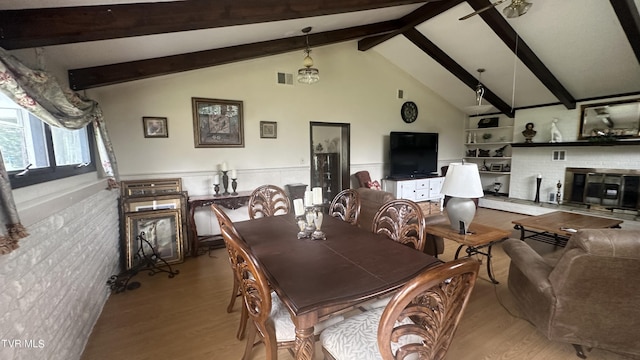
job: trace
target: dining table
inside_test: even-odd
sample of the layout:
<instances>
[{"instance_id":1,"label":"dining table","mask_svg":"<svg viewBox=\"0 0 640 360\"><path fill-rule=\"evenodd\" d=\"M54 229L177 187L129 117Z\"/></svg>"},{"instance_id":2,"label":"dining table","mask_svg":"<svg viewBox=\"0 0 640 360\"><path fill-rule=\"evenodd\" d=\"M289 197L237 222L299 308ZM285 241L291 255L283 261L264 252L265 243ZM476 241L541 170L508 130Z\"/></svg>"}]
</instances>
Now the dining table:
<instances>
[{"instance_id":1,"label":"dining table","mask_svg":"<svg viewBox=\"0 0 640 360\"><path fill-rule=\"evenodd\" d=\"M298 239L297 235L299 231L296 218L291 214L254 219L233 223L237 231L249 246L253 254L261 264L271 286L288 309L296 328L296 345L294 350L296 359L313 360L315 350L314 325L333 314L361 303L395 291L423 270L441 262L437 258L396 242L383 235L377 234L325 214L321 228L327 236L325 240Z\"/></svg>"}]
</instances>

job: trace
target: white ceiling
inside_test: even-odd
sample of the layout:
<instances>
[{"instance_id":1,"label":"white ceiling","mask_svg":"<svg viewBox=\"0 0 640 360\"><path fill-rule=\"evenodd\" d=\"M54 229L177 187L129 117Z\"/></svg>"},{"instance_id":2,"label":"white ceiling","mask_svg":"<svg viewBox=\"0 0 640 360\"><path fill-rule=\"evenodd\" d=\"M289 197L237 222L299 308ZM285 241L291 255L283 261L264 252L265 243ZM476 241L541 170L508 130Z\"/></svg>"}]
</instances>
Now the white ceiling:
<instances>
[{"instance_id":1,"label":"white ceiling","mask_svg":"<svg viewBox=\"0 0 640 360\"><path fill-rule=\"evenodd\" d=\"M576 100L640 92L640 65L609 2L604 0L528 0L534 4L526 15L507 21L551 72ZM312 26L315 33L397 19L414 11L424 4L415 4L387 8L332 15L238 26L52 46L44 48L48 58L68 69L82 68L198 51L299 35L302 28ZM468 72L477 76L477 68L486 68L481 81L506 103L518 108L559 102L556 98L493 32L479 15L463 21L457 19L474 11L466 2L448 11L417 26L416 29L451 57ZM473 105L475 95L471 89L403 36L398 35L368 51L376 51L432 89L449 102L460 109ZM145 2L157 1L98 0L1 0L0 10L12 9ZM498 6L500 14L507 3ZM635 0L636 7L640 8L640 0Z\"/></svg>"}]
</instances>

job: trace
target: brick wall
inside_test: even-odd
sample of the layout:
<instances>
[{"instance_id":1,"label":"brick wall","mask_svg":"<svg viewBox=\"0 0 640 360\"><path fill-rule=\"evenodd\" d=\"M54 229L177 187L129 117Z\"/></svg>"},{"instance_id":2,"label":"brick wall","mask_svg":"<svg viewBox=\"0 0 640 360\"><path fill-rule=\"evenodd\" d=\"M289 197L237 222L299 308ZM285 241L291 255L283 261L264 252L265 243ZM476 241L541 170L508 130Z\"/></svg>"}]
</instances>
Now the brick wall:
<instances>
[{"instance_id":1,"label":"brick wall","mask_svg":"<svg viewBox=\"0 0 640 360\"><path fill-rule=\"evenodd\" d=\"M563 147L560 143L558 147L513 148L510 188L510 198L534 200L537 174L542 174L542 181L540 195L541 201L548 200L548 193L557 191L556 185L560 179L562 186L561 191L565 190L564 185L565 168L570 167L612 169L638 169L640 165L640 146L598 146L576 147ZM552 161L552 154L553 150L564 150L566 156L564 161Z\"/></svg>"},{"instance_id":2,"label":"brick wall","mask_svg":"<svg viewBox=\"0 0 640 360\"><path fill-rule=\"evenodd\" d=\"M20 248L8 255L0 256L0 359L33 359L62 360L79 359L93 327L110 292L106 282L109 276L119 271L119 224L117 206L118 191L102 191L28 227L30 236L20 241Z\"/></svg>"}]
</instances>

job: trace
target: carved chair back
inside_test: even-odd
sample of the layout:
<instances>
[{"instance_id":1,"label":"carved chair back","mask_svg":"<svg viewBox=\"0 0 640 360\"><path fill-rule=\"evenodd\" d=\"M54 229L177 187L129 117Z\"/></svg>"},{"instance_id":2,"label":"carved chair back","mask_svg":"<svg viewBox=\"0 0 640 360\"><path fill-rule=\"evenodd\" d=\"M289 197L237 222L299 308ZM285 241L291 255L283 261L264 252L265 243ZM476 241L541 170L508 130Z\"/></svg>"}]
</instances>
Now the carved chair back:
<instances>
[{"instance_id":1,"label":"carved chair back","mask_svg":"<svg viewBox=\"0 0 640 360\"><path fill-rule=\"evenodd\" d=\"M382 205L374 217L372 225L372 230L374 233L383 234L395 241L412 247L420 251L424 251L425 241L425 220L421 209L418 204L412 201L403 199L396 199L388 202Z\"/></svg>"},{"instance_id":2,"label":"carved chair back","mask_svg":"<svg viewBox=\"0 0 640 360\"><path fill-rule=\"evenodd\" d=\"M354 189L346 189L338 193L331 203L329 209L329 214L334 217L336 217L353 225L357 224L360 213L361 204L360 202L359 195Z\"/></svg>"},{"instance_id":3,"label":"carved chair back","mask_svg":"<svg viewBox=\"0 0 640 360\"><path fill-rule=\"evenodd\" d=\"M243 359L248 359L251 353L256 335L256 330L259 332L267 350L267 360L277 359L277 343L274 322L269 320L272 306L271 290L265 274L260 264L252 254L246 243L227 227L223 225L221 232L226 244L237 257L236 275L240 283L240 288L249 317L255 326L250 327Z\"/></svg>"},{"instance_id":4,"label":"carved chair back","mask_svg":"<svg viewBox=\"0 0 640 360\"><path fill-rule=\"evenodd\" d=\"M251 195L248 203L249 211L249 217L252 219L271 216L287 214L290 212L290 200L283 189L274 185L262 185L254 190Z\"/></svg>"},{"instance_id":5,"label":"carved chair back","mask_svg":"<svg viewBox=\"0 0 640 360\"><path fill-rule=\"evenodd\" d=\"M443 263L427 269L411 280L391 299L382 314L378 328L377 337L378 348L383 360L395 360L408 358L412 358L440 360L444 358L467 304L477 278L480 263L474 258L463 258L451 262Z\"/></svg>"},{"instance_id":6,"label":"carved chair back","mask_svg":"<svg viewBox=\"0 0 640 360\"><path fill-rule=\"evenodd\" d=\"M223 237L229 257L230 264L233 274L233 286L230 301L227 308L228 313L232 312L237 297L241 296L240 287L240 280L237 275L236 272L238 257L233 247L229 244L227 240ZM225 228L230 231L239 239L243 241L230 219L227 215L218 205L212 204L211 208L217 219L221 230ZM247 311L243 305L241 312L241 319L236 337L240 340L244 335L248 318Z\"/></svg>"}]
</instances>

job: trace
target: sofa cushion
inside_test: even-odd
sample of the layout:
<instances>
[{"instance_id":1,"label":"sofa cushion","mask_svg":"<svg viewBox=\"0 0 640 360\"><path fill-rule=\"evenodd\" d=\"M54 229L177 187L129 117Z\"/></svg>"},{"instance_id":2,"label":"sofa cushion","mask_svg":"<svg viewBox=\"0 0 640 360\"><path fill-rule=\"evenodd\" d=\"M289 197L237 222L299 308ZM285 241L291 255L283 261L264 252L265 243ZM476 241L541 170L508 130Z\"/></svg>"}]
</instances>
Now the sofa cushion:
<instances>
[{"instance_id":1,"label":"sofa cushion","mask_svg":"<svg viewBox=\"0 0 640 360\"><path fill-rule=\"evenodd\" d=\"M370 189L377 190L381 190L381 186L380 183L376 180L372 181L370 181L366 182L365 187L369 188Z\"/></svg>"}]
</instances>

